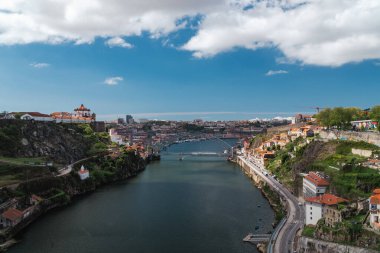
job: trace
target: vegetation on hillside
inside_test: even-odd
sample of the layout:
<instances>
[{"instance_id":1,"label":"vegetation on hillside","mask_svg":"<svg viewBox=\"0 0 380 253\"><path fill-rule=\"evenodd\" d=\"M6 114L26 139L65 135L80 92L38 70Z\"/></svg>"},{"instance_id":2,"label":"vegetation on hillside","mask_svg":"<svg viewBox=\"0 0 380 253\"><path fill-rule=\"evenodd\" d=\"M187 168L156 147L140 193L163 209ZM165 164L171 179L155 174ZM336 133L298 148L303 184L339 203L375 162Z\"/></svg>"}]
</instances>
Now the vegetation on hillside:
<instances>
[{"instance_id":1,"label":"vegetation on hillside","mask_svg":"<svg viewBox=\"0 0 380 253\"><path fill-rule=\"evenodd\" d=\"M21 182L27 179L33 179L39 177L52 175L59 168L68 163L90 156L103 153L108 150L109 138L107 133L98 133L94 132L89 124L60 124L45 122L34 122L18 120L0 121L0 186Z\"/></svg>"},{"instance_id":2,"label":"vegetation on hillside","mask_svg":"<svg viewBox=\"0 0 380 253\"><path fill-rule=\"evenodd\" d=\"M275 158L271 159L267 167L274 174L285 184L295 191L301 189L302 181L301 173L306 173L312 170L317 171L321 171L329 176L331 183L330 190L331 192L348 199L357 199L369 196L373 188L380 187L380 175L377 170L365 167L362 164L365 158L352 154L352 148L372 150L374 153L379 152L379 147L365 142L343 141L331 141L327 143L316 141L306 144L303 140L299 139L294 142L290 143L282 150L277 152Z\"/></svg>"},{"instance_id":3,"label":"vegetation on hillside","mask_svg":"<svg viewBox=\"0 0 380 253\"><path fill-rule=\"evenodd\" d=\"M94 132L93 130L89 124L80 124L79 126L78 124L79 133L80 131L83 135L85 139L89 144L90 148L87 152L88 155L94 155L98 153L101 153L106 151L108 147L108 144L110 144L110 140L108 134L109 133L103 132Z\"/></svg>"}]
</instances>

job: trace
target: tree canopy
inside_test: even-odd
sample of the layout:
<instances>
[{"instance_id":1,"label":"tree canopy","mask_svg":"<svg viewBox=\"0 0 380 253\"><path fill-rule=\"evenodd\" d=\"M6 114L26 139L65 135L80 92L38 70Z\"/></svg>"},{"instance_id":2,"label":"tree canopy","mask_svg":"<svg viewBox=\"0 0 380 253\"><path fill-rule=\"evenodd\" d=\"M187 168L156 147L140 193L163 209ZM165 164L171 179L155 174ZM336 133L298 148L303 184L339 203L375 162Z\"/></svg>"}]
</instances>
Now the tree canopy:
<instances>
[{"instance_id":1,"label":"tree canopy","mask_svg":"<svg viewBox=\"0 0 380 253\"><path fill-rule=\"evenodd\" d=\"M320 124L329 128L332 127L336 127L339 129L346 129L351 127L351 121L360 120L366 120L371 119L380 122L380 104L379 106L375 106L370 109L369 112L355 107L346 107L327 108L318 113L316 117Z\"/></svg>"}]
</instances>

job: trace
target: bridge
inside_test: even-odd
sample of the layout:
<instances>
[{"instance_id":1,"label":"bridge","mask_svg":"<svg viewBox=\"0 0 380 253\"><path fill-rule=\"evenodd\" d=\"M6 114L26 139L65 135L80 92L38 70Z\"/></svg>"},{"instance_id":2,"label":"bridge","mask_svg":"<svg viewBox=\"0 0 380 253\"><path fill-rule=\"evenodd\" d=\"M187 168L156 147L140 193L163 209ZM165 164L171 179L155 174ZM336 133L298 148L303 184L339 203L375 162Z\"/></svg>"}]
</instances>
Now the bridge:
<instances>
[{"instance_id":1,"label":"bridge","mask_svg":"<svg viewBox=\"0 0 380 253\"><path fill-rule=\"evenodd\" d=\"M181 160L186 156L210 156L225 157L229 156L233 154L233 146L231 145L227 142L222 139L221 139L217 137L213 137L215 138L210 138L207 140L216 140L220 142L226 150L230 148L230 152L227 151L223 152L171 152L163 151L162 153L166 155L176 155L182 157L180 158Z\"/></svg>"},{"instance_id":2,"label":"bridge","mask_svg":"<svg viewBox=\"0 0 380 253\"><path fill-rule=\"evenodd\" d=\"M188 152L184 153L178 152L163 152L163 154L168 155L186 156L229 156L229 154L228 153L218 152Z\"/></svg>"},{"instance_id":3,"label":"bridge","mask_svg":"<svg viewBox=\"0 0 380 253\"><path fill-rule=\"evenodd\" d=\"M259 243L268 242L271 238L271 234L256 234L250 233L245 237L244 236L243 241L246 242L255 243Z\"/></svg>"}]
</instances>

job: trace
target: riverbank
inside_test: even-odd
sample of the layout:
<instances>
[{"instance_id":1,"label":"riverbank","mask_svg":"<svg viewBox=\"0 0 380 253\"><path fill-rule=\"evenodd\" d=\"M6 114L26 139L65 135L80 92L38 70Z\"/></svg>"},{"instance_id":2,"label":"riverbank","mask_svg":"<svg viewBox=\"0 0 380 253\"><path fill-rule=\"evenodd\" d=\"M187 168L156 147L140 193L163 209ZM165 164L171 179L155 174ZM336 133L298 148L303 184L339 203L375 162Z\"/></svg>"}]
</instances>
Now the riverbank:
<instances>
[{"instance_id":1,"label":"riverbank","mask_svg":"<svg viewBox=\"0 0 380 253\"><path fill-rule=\"evenodd\" d=\"M123 157L123 164L118 168L116 164L114 168L110 168L116 173L110 174L110 169L96 170L91 171L90 177L85 180L81 180L75 171L61 177L51 177L43 178L31 182L20 184L17 190L24 192L26 197L16 200L20 203L25 203L23 212L22 220L15 224L0 230L0 251L4 252L17 242L14 238L32 223L53 209L63 208L79 199L77 198L93 192L104 186L114 183L124 181L136 176L141 172L145 170L147 164L153 161L160 160L160 156L151 156L143 159L137 155ZM86 166L103 158L94 158L95 161L85 161L77 166ZM105 166L105 161L99 165ZM37 200L35 203L32 199Z\"/></svg>"},{"instance_id":2,"label":"riverbank","mask_svg":"<svg viewBox=\"0 0 380 253\"><path fill-rule=\"evenodd\" d=\"M286 209L284 204L281 198L279 193L275 191L259 176L251 172L251 170L243 163L238 162L238 159L234 159L229 161L237 163L241 167L245 174L247 176L251 179L254 185L260 190L262 194L269 203L272 209L275 213L275 221L271 224L274 229L279 223L286 215ZM256 246L259 251L263 253L267 251L267 243L258 243Z\"/></svg>"}]
</instances>

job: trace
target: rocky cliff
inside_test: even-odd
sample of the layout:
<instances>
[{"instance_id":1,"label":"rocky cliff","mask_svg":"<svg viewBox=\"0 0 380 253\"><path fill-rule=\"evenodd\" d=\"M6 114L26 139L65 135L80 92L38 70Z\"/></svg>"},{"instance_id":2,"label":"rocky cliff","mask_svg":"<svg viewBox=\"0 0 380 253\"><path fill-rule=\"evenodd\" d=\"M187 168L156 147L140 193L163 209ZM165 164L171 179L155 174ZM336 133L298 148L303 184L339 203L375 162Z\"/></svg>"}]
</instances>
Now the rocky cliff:
<instances>
[{"instance_id":1,"label":"rocky cliff","mask_svg":"<svg viewBox=\"0 0 380 253\"><path fill-rule=\"evenodd\" d=\"M85 157L93 144L94 144L92 139L87 138L83 132L83 128L78 125L64 124L60 124L45 122L38 122L14 120L2 120L0 123L0 156L29 157L45 157L49 160L59 163L66 164Z\"/></svg>"}]
</instances>

